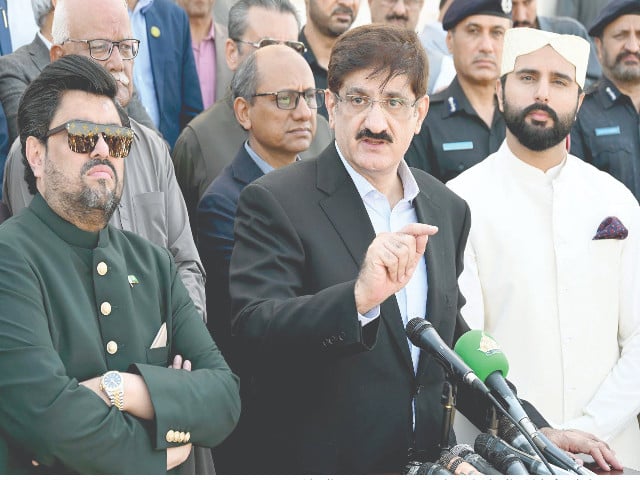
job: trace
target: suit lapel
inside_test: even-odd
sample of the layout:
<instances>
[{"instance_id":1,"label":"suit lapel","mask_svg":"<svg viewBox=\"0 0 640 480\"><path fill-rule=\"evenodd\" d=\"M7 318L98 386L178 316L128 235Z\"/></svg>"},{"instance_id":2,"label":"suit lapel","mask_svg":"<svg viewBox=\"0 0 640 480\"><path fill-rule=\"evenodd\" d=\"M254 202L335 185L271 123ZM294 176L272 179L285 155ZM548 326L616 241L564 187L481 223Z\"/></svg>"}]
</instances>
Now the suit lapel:
<instances>
[{"instance_id":1,"label":"suit lapel","mask_svg":"<svg viewBox=\"0 0 640 480\"><path fill-rule=\"evenodd\" d=\"M360 268L364 259L367 249L375 237L375 233L364 204L348 173L345 169L332 142L318 158L317 188L326 193L327 197L321 201L320 205L341 238L354 261ZM405 332L395 295L391 295L380 307L382 319L391 337L406 365L413 374L413 366Z\"/></svg>"},{"instance_id":2,"label":"suit lapel","mask_svg":"<svg viewBox=\"0 0 640 480\"><path fill-rule=\"evenodd\" d=\"M27 48L32 61L39 72L41 72L45 66L47 66L50 62L50 55L49 50L37 34L34 40Z\"/></svg>"},{"instance_id":3,"label":"suit lapel","mask_svg":"<svg viewBox=\"0 0 640 480\"><path fill-rule=\"evenodd\" d=\"M249 155L243 143L234 160L231 165L234 179L245 186L252 182L263 175L262 169L260 169Z\"/></svg>"},{"instance_id":4,"label":"suit lapel","mask_svg":"<svg viewBox=\"0 0 640 480\"><path fill-rule=\"evenodd\" d=\"M164 52L170 50L170 45L167 44L169 33L163 31L164 25L161 18L155 12L154 8L150 7L145 10L144 14L146 26L146 37L148 44L150 60L156 94L156 99L160 98L160 92L164 92L164 81L165 71L164 64L167 57ZM155 27L160 30L156 38L151 33L151 29ZM158 106L160 117L162 118L162 111L163 107L162 102L158 101ZM179 95L179 92L171 92L170 95Z\"/></svg>"}]
</instances>

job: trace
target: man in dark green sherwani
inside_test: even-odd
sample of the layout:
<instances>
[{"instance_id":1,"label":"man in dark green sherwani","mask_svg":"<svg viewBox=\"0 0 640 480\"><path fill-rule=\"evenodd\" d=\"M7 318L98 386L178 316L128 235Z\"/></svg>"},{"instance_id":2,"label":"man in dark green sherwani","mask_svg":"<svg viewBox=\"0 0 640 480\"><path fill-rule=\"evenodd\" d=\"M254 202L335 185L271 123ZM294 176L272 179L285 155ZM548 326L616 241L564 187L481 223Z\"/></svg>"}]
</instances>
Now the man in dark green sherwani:
<instances>
[{"instance_id":1,"label":"man in dark green sherwani","mask_svg":"<svg viewBox=\"0 0 640 480\"><path fill-rule=\"evenodd\" d=\"M177 273L170 253L133 234L106 225L122 194L125 160L134 137L120 108L115 104L116 83L110 74L87 58L71 55L49 65L25 92L18 114L22 152L28 163L26 181L35 183L38 193L29 207L0 226L0 453L0 473L160 474L169 471L180 473L194 445L213 448L233 430L239 416L238 383L208 333Z\"/></svg>"}]
</instances>

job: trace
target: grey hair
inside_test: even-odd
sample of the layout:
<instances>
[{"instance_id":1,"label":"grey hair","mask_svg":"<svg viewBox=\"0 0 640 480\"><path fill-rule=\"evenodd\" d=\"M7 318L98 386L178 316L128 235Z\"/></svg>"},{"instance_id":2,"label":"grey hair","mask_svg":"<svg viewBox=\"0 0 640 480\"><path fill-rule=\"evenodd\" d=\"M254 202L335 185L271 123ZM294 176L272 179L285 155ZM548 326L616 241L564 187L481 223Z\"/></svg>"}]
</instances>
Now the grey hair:
<instances>
[{"instance_id":1,"label":"grey hair","mask_svg":"<svg viewBox=\"0 0 640 480\"><path fill-rule=\"evenodd\" d=\"M39 28L42 29L44 25L46 17L54 8L51 0L31 0L31 3L35 21Z\"/></svg>"},{"instance_id":2,"label":"grey hair","mask_svg":"<svg viewBox=\"0 0 640 480\"><path fill-rule=\"evenodd\" d=\"M232 39L241 39L248 28L247 22L248 12L251 7L257 7L281 13L290 13L295 17L298 29L299 31L301 26L296 9L289 0L239 0L229 9L228 26L228 36Z\"/></svg>"},{"instance_id":3,"label":"grey hair","mask_svg":"<svg viewBox=\"0 0 640 480\"><path fill-rule=\"evenodd\" d=\"M70 22L69 20L72 13L67 6L67 2L64 0L57 0L53 18L52 31L53 44L60 45L70 38L69 28ZM123 6L128 12L128 7L127 0L122 0ZM33 3L36 0L32 0Z\"/></svg>"},{"instance_id":4,"label":"grey hair","mask_svg":"<svg viewBox=\"0 0 640 480\"><path fill-rule=\"evenodd\" d=\"M254 51L242 62L235 72L231 84L231 89L234 100L237 98L243 98L251 104L255 101L253 96L256 92L258 84L259 77L256 58L257 51Z\"/></svg>"}]
</instances>

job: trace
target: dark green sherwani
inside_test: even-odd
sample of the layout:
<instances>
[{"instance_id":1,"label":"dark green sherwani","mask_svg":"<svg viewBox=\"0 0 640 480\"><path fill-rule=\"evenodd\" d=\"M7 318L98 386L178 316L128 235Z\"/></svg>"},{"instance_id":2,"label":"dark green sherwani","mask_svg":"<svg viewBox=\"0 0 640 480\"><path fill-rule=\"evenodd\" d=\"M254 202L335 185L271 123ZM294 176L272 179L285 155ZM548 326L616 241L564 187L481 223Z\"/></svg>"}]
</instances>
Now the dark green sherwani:
<instances>
[{"instance_id":1,"label":"dark green sherwani","mask_svg":"<svg viewBox=\"0 0 640 480\"><path fill-rule=\"evenodd\" d=\"M182 444L167 441L167 431L188 432L193 445L211 447L221 442L233 429L239 416L238 383L211 338L178 276L170 253L133 234L109 226L97 233L82 231L55 214L38 194L28 208L0 226L0 429L0 473L67 473L160 474L166 471L166 448ZM144 421L106 405L100 397L77 382L101 375L108 370L128 371L141 374L148 388L155 410L154 421ZM192 362L192 372L165 368L177 353ZM163 322L167 325L167 347L149 349ZM8 448L8 460L2 465L3 440ZM32 468L31 459L37 460L42 467Z\"/></svg>"}]
</instances>

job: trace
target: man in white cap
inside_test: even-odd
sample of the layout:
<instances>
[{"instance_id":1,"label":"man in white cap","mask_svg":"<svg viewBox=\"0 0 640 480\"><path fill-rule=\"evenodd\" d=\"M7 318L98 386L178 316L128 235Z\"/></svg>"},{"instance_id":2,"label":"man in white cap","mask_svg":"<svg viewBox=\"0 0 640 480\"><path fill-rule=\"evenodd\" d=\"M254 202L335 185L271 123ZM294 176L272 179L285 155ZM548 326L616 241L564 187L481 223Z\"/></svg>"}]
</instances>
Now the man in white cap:
<instances>
[{"instance_id":1,"label":"man in white cap","mask_svg":"<svg viewBox=\"0 0 640 480\"><path fill-rule=\"evenodd\" d=\"M498 151L447 184L469 203L473 220L459 284L468 304L461 312L472 328L485 328L502 346L511 364L509 378L518 386L519 394L533 402L551 423L569 435L576 428L605 439L625 467L640 468L640 431L636 417L640 407L640 268L640 209L631 192L611 176L567 153L566 139L581 104L590 44L579 37L522 28L506 31L497 97L507 125L506 140ZM596 459L599 441L594 436L586 448ZM620 468L616 461L610 461L611 467Z\"/></svg>"}]
</instances>

